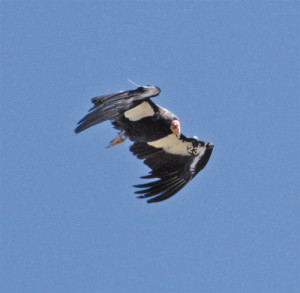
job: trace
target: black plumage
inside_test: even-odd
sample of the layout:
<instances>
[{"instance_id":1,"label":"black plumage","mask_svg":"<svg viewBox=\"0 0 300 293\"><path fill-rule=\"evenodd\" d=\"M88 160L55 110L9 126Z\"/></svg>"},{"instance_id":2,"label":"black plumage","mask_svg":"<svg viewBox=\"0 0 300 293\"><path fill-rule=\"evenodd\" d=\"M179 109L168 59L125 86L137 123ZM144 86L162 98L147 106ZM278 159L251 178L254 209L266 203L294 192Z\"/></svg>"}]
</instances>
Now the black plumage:
<instances>
[{"instance_id":1,"label":"black plumage","mask_svg":"<svg viewBox=\"0 0 300 293\"><path fill-rule=\"evenodd\" d=\"M208 142L202 142L195 138L187 138L181 133L179 119L172 113L154 103L150 98L156 96L160 93L160 89L154 86L144 86L136 89L93 98L92 101L94 105L86 116L78 122L75 132L78 133L89 127L110 119L115 128L121 131L120 135L111 142L110 146L123 142L127 137L135 143L130 147L130 151L140 159L144 160L144 163L152 169L149 175L141 177L147 179L157 178L158 180L149 183L136 185L135 186L142 189L135 193L140 194L139 198L147 198L152 197L147 202L156 202L164 200L170 197L176 193L182 188L201 170L205 167L211 155L213 148L213 144Z\"/></svg>"}]
</instances>

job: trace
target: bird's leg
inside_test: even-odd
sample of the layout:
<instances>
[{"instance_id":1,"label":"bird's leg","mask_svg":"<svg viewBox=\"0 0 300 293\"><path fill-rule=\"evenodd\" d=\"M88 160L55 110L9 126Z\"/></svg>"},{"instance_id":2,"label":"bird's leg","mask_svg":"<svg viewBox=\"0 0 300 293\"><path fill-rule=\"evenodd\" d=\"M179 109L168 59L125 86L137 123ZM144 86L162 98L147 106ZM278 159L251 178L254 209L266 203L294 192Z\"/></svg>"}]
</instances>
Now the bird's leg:
<instances>
[{"instance_id":1,"label":"bird's leg","mask_svg":"<svg viewBox=\"0 0 300 293\"><path fill-rule=\"evenodd\" d=\"M180 123L179 120L175 119L177 120L173 120L171 124L171 130L176 136L180 135L181 131L180 127Z\"/></svg>"},{"instance_id":2,"label":"bird's leg","mask_svg":"<svg viewBox=\"0 0 300 293\"><path fill-rule=\"evenodd\" d=\"M111 141L108 147L112 147L113 146L124 142L128 137L126 135L125 131L123 130L116 138Z\"/></svg>"}]
</instances>

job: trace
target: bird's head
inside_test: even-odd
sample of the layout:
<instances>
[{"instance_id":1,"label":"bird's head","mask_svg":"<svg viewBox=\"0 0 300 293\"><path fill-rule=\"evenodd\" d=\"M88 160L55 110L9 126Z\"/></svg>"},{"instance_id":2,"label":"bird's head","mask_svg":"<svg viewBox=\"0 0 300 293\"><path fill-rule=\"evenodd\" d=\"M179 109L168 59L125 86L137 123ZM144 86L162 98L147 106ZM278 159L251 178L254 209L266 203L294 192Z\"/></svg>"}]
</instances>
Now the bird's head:
<instances>
[{"instance_id":1,"label":"bird's head","mask_svg":"<svg viewBox=\"0 0 300 293\"><path fill-rule=\"evenodd\" d=\"M170 126L171 131L177 136L180 135L181 132L180 127L180 123L178 119L174 119L171 123L171 128Z\"/></svg>"}]
</instances>

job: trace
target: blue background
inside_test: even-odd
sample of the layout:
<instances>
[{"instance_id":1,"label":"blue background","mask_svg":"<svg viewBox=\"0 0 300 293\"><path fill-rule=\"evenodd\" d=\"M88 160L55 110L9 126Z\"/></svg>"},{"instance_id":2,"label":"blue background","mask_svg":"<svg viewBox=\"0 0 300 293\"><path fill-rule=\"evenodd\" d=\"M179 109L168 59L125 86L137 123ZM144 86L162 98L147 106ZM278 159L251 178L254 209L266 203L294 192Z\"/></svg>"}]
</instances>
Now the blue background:
<instances>
[{"instance_id":1,"label":"blue background","mask_svg":"<svg viewBox=\"0 0 300 293\"><path fill-rule=\"evenodd\" d=\"M1 224L1 292L299 292L299 145L299 62L300 5L298 1L1 1ZM152 84L161 87L162 93L153 100L180 116L183 134L215 143L212 156L206 168L180 192L166 202L151 204L135 198L133 184L143 183L139 178L150 170L128 152L129 142L109 149L105 148L116 133L108 121L76 136L73 132L77 121L86 114L93 96L134 88L128 78L141 85Z\"/></svg>"}]
</instances>

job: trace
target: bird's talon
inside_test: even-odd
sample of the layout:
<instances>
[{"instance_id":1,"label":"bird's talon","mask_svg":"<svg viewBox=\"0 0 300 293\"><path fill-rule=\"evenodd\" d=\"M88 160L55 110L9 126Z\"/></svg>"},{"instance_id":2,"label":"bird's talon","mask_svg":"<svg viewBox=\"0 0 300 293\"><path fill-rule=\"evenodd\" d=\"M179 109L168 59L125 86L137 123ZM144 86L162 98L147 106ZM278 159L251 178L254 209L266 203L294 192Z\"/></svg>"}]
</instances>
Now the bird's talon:
<instances>
[{"instance_id":1,"label":"bird's talon","mask_svg":"<svg viewBox=\"0 0 300 293\"><path fill-rule=\"evenodd\" d=\"M111 147L124 142L128 137L126 136L125 131L122 131L116 138L111 141L108 147Z\"/></svg>"}]
</instances>

